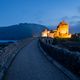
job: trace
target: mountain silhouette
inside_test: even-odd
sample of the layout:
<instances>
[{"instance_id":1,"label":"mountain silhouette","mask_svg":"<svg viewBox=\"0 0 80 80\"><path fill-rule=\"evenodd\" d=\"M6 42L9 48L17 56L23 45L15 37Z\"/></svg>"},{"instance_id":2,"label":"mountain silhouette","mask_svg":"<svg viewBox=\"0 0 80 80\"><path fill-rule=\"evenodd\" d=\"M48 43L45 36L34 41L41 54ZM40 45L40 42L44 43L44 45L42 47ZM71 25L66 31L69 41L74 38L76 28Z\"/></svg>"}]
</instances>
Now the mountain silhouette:
<instances>
[{"instance_id":1,"label":"mountain silhouette","mask_svg":"<svg viewBox=\"0 0 80 80\"><path fill-rule=\"evenodd\" d=\"M23 39L29 37L35 36L39 36L41 31L46 28L45 26L37 24L23 23L19 23L21 24L15 25L4 27L0 27L0 40L18 40Z\"/></svg>"}]
</instances>

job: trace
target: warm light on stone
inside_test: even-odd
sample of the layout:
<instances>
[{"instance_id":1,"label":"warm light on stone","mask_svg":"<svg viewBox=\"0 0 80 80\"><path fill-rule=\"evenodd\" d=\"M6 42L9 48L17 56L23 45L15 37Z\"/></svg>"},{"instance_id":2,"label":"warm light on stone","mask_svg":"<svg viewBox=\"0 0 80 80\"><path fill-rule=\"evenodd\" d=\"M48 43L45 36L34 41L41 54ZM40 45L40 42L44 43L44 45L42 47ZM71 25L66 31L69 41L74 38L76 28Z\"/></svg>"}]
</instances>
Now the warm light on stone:
<instances>
[{"instance_id":1,"label":"warm light on stone","mask_svg":"<svg viewBox=\"0 0 80 80\"><path fill-rule=\"evenodd\" d=\"M42 32L41 36L44 37L49 37L47 35L51 32L46 29Z\"/></svg>"},{"instance_id":2,"label":"warm light on stone","mask_svg":"<svg viewBox=\"0 0 80 80\"><path fill-rule=\"evenodd\" d=\"M71 34L69 32L69 27L68 23L67 23L63 21L58 25L58 26L56 30L50 31L46 30L42 32L42 37L46 37L57 38L71 38Z\"/></svg>"}]
</instances>

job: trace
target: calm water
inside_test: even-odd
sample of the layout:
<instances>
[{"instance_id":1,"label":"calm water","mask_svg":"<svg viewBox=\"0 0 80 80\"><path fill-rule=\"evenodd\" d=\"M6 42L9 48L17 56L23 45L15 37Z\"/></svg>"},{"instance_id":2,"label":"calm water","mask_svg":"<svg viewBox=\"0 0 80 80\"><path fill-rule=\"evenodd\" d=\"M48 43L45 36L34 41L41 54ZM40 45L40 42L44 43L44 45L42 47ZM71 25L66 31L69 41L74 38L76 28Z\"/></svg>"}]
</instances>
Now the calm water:
<instances>
[{"instance_id":1,"label":"calm water","mask_svg":"<svg viewBox=\"0 0 80 80\"><path fill-rule=\"evenodd\" d=\"M0 43L7 43L12 42L16 42L18 40L0 40Z\"/></svg>"}]
</instances>

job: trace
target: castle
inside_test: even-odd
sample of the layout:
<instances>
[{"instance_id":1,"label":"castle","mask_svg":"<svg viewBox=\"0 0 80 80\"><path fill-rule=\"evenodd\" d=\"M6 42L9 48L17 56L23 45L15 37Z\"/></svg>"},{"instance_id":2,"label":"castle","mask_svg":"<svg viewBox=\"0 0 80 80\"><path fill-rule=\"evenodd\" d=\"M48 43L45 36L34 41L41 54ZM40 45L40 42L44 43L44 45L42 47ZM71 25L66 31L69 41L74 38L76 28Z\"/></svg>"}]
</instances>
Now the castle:
<instances>
[{"instance_id":1,"label":"castle","mask_svg":"<svg viewBox=\"0 0 80 80\"><path fill-rule=\"evenodd\" d=\"M71 34L69 32L69 27L68 23L64 22L66 21L61 21L63 22L59 22L61 23L58 25L56 30L52 30L50 31L46 29L42 32L42 37L46 37L57 38L71 38Z\"/></svg>"}]
</instances>

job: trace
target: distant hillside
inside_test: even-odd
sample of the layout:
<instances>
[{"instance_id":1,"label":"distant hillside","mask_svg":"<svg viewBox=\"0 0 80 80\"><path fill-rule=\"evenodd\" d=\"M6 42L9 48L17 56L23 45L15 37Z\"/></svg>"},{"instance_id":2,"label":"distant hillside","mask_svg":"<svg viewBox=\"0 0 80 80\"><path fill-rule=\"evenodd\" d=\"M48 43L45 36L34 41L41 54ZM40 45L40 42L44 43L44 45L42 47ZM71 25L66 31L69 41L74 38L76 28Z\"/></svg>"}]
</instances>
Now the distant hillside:
<instances>
[{"instance_id":1,"label":"distant hillside","mask_svg":"<svg viewBox=\"0 0 80 80\"><path fill-rule=\"evenodd\" d=\"M32 24L22 23L18 25L14 25L6 27L0 27L0 40L17 40L29 37L35 36L35 35L39 36L41 31L46 28L45 26L36 24Z\"/></svg>"},{"instance_id":2,"label":"distant hillside","mask_svg":"<svg viewBox=\"0 0 80 80\"><path fill-rule=\"evenodd\" d=\"M73 33L80 33L80 25L76 25L74 26L70 26L70 32Z\"/></svg>"}]
</instances>

